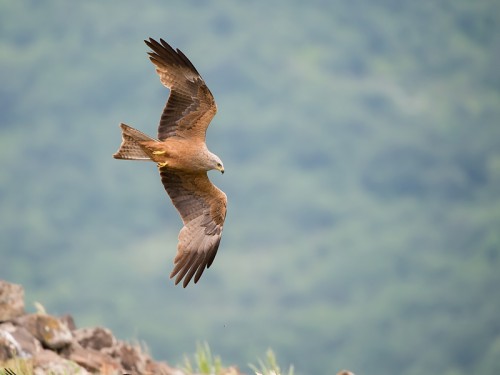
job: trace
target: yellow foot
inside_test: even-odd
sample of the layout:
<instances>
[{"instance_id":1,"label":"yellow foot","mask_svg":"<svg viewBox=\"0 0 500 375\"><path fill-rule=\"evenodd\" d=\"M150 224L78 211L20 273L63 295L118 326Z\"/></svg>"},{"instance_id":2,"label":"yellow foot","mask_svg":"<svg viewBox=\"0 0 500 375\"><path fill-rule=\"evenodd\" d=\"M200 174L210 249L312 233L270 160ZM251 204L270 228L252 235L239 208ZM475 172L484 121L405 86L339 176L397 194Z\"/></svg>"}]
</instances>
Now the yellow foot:
<instances>
[{"instance_id":1,"label":"yellow foot","mask_svg":"<svg viewBox=\"0 0 500 375\"><path fill-rule=\"evenodd\" d=\"M153 151L153 155L162 155L166 153L166 151Z\"/></svg>"},{"instance_id":2,"label":"yellow foot","mask_svg":"<svg viewBox=\"0 0 500 375\"><path fill-rule=\"evenodd\" d=\"M161 168L168 166L168 163L166 162L162 162L164 163L158 163L158 167Z\"/></svg>"}]
</instances>

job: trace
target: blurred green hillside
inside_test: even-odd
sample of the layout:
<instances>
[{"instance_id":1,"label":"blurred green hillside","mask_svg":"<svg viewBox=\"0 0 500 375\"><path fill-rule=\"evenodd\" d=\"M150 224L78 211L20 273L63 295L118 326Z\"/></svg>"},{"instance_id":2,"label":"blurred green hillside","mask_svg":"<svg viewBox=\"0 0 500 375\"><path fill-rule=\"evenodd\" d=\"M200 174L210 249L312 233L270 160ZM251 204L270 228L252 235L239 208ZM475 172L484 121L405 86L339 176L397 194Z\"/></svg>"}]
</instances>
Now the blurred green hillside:
<instances>
[{"instance_id":1,"label":"blurred green hillside","mask_svg":"<svg viewBox=\"0 0 500 375\"><path fill-rule=\"evenodd\" d=\"M112 329L120 338L146 341L155 357L179 364L199 339L207 341L224 362L248 370L246 363L272 347L282 363L293 363L298 374L330 374L347 367L359 375L500 374L500 10L500 2L483 0L401 1L384 0L286 1L94 1L78 2L0 1L0 278L25 285L29 302L41 301L51 313L73 313L79 326L103 325ZM119 122L125 122L153 136L167 95L147 57L143 38L163 38L183 51L200 71L217 100L219 111L208 131L208 146L225 162L226 174L209 176L230 198L224 235L217 259L197 285L182 289L168 280L181 222L162 187L155 164L116 161L111 156L120 144Z\"/></svg>"}]
</instances>

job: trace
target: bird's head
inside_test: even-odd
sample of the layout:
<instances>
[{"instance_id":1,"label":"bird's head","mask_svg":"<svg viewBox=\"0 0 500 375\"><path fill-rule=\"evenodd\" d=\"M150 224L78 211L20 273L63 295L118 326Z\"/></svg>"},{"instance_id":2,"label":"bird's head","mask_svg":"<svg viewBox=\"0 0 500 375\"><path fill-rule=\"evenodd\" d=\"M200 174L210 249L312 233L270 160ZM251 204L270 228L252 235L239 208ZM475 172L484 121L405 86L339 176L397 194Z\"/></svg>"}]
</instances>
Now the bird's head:
<instances>
[{"instance_id":1,"label":"bird's head","mask_svg":"<svg viewBox=\"0 0 500 375\"><path fill-rule=\"evenodd\" d=\"M222 162L220 161L218 162L217 163L215 169L219 171L223 174L224 172L224 166Z\"/></svg>"},{"instance_id":2,"label":"bird's head","mask_svg":"<svg viewBox=\"0 0 500 375\"><path fill-rule=\"evenodd\" d=\"M211 152L212 168L213 169L220 171L223 175L224 171L224 166L220 158L216 155L212 153Z\"/></svg>"},{"instance_id":3,"label":"bird's head","mask_svg":"<svg viewBox=\"0 0 500 375\"><path fill-rule=\"evenodd\" d=\"M216 169L222 173L223 175L224 171L224 164L220 163L219 164L218 162L217 167Z\"/></svg>"}]
</instances>

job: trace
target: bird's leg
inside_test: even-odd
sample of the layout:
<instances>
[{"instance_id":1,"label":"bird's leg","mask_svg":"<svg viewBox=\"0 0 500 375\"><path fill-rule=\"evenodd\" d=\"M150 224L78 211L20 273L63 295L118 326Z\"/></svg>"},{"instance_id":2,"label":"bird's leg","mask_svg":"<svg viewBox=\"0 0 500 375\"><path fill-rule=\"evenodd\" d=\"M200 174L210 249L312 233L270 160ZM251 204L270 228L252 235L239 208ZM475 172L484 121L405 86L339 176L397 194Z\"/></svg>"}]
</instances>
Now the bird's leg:
<instances>
[{"instance_id":1,"label":"bird's leg","mask_svg":"<svg viewBox=\"0 0 500 375\"><path fill-rule=\"evenodd\" d=\"M159 168L162 168L168 166L168 162L160 162L157 164Z\"/></svg>"},{"instance_id":2,"label":"bird's leg","mask_svg":"<svg viewBox=\"0 0 500 375\"><path fill-rule=\"evenodd\" d=\"M166 151L162 150L155 150L157 151L153 151L153 155L163 155L167 152Z\"/></svg>"}]
</instances>

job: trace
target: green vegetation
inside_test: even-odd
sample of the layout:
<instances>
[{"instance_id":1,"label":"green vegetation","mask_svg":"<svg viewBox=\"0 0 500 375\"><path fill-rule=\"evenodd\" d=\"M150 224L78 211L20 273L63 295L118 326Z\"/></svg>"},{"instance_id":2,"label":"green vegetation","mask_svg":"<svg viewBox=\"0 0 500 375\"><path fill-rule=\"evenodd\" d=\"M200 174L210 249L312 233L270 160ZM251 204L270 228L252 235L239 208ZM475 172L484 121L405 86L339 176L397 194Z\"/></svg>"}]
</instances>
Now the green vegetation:
<instances>
[{"instance_id":1,"label":"green vegetation","mask_svg":"<svg viewBox=\"0 0 500 375\"><path fill-rule=\"evenodd\" d=\"M256 374L265 375L278 375L282 374L281 370L277 362L274 352L269 348L266 353L266 360L264 361L260 359L258 361L259 367L252 364L249 365ZM286 373L288 375L293 375L294 371L291 365Z\"/></svg>"},{"instance_id":2,"label":"green vegetation","mask_svg":"<svg viewBox=\"0 0 500 375\"><path fill-rule=\"evenodd\" d=\"M185 373L190 374L207 374L220 375L223 369L221 360L219 356L213 356L209 346L206 342L203 344L198 343L195 354L194 353L193 358L195 365L194 367L190 358L186 355L184 359L184 364L183 368Z\"/></svg>"},{"instance_id":3,"label":"green vegetation","mask_svg":"<svg viewBox=\"0 0 500 375\"><path fill-rule=\"evenodd\" d=\"M195 354L192 356L192 360L189 356L184 356L184 366L182 366L185 373L190 374L202 374L213 375L228 374L228 370L223 367L221 358L218 356L213 356L209 345L206 342L202 344L198 343ZM287 372L283 373L278 365L276 357L274 353L271 349L267 349L265 361L258 358L258 366L251 364L248 365L256 374L263 375L293 375L294 373L293 366L290 366Z\"/></svg>"},{"instance_id":4,"label":"green vegetation","mask_svg":"<svg viewBox=\"0 0 500 375\"><path fill-rule=\"evenodd\" d=\"M18 358L14 358L4 362L0 362L0 375L33 375L33 364L31 360Z\"/></svg>"},{"instance_id":5,"label":"green vegetation","mask_svg":"<svg viewBox=\"0 0 500 375\"><path fill-rule=\"evenodd\" d=\"M424 373L497 375L500 371L500 135L499 2L494 0L392 1L223 1L77 2L0 1L0 276L26 286L27 306L41 300L49 311L74 314L78 326L107 325L122 339L146 341L154 357L177 364L196 342L206 340L225 362L243 367L271 346L283 363L294 363L296 374L324 374L348 368L355 373L415 375ZM168 280L181 222L162 188L154 164L113 161L111 157L120 143L119 122L123 121L153 136L167 95L147 58L143 38L163 38L186 53L205 78L220 108L207 136L209 147L223 159L227 173L210 177L229 196L228 215L219 255L197 285L182 290Z\"/></svg>"}]
</instances>

